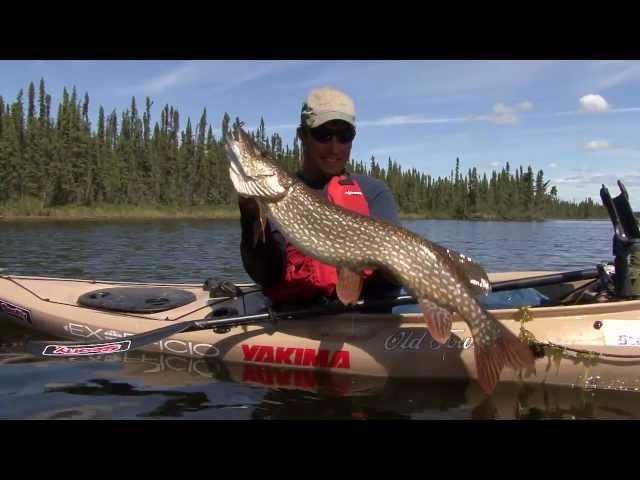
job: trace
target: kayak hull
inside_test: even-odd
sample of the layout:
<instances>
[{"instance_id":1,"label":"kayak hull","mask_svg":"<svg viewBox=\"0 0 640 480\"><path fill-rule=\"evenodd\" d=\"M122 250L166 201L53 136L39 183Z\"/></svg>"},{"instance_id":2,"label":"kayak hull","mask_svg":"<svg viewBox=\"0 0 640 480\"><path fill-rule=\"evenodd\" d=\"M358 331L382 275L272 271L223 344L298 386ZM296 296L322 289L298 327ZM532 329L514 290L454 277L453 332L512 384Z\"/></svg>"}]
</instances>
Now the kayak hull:
<instances>
[{"instance_id":1,"label":"kayak hull","mask_svg":"<svg viewBox=\"0 0 640 480\"><path fill-rule=\"evenodd\" d=\"M476 379L473 342L467 325L456 318L449 341L442 346L432 339L420 314L373 314L350 313L302 320L280 321L276 324L235 327L225 331L204 330L176 334L141 350L195 359L205 359L244 366L239 376L256 383L265 383L259 367L325 372L372 377L448 379ZM640 300L584 305L529 308L528 313L532 320L523 324L521 311L517 309L491 310L497 319L515 334L520 334L522 328L540 342L550 342L575 349L624 356L620 357L595 357L577 352L541 349L534 369L526 372L504 368L501 377L502 382L520 382L608 389L636 390L640 389ZM140 286L156 287L160 284L16 276L0 276L0 318L41 333L45 336L78 341L112 340L162 327L176 321L202 319L211 313L216 300L198 284L169 284L194 294L195 300L183 306L157 313L134 314L89 308L78 303L79 297L92 291L113 287ZM498 281L551 272L506 272L490 275L491 281Z\"/></svg>"}]
</instances>

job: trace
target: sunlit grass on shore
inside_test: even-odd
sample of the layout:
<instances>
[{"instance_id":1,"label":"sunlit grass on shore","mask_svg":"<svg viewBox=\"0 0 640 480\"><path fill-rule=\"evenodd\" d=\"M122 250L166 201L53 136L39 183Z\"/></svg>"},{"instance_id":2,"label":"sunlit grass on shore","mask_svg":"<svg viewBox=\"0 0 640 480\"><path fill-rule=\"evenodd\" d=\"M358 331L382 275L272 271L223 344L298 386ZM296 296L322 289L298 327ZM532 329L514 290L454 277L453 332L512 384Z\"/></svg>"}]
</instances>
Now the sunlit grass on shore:
<instances>
[{"instance_id":1,"label":"sunlit grass on shore","mask_svg":"<svg viewBox=\"0 0 640 480\"><path fill-rule=\"evenodd\" d=\"M151 219L239 219L240 215L237 206L213 206L209 205L192 206L136 205L101 204L89 206L73 205L50 207L43 206L40 200L32 198L26 198L19 201L8 202L0 205L0 219L5 221L16 220L72 220ZM433 219L438 220L511 221L541 221L546 219L540 215L528 215L521 212L512 212L508 215L498 215L486 213L477 213L462 217L453 216L448 212L426 212L401 212L401 219L408 220Z\"/></svg>"},{"instance_id":2,"label":"sunlit grass on shore","mask_svg":"<svg viewBox=\"0 0 640 480\"><path fill-rule=\"evenodd\" d=\"M87 206L72 205L55 207L43 207L40 201L33 199L27 199L17 202L0 204L0 218L7 220L35 220L39 219L50 220L77 220L100 219L169 219L173 218L196 219L232 219L239 218L239 211L237 207L225 206L195 206L187 207L147 205L119 205L107 204Z\"/></svg>"}]
</instances>

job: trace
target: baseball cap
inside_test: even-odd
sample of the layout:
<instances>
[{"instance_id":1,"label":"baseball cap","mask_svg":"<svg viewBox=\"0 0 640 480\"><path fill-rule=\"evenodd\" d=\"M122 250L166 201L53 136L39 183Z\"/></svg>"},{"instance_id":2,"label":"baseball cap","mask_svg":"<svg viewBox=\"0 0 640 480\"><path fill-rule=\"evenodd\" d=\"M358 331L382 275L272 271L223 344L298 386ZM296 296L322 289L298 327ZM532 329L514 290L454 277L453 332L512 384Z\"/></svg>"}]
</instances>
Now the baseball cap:
<instances>
[{"instance_id":1,"label":"baseball cap","mask_svg":"<svg viewBox=\"0 0 640 480\"><path fill-rule=\"evenodd\" d=\"M350 96L340 90L330 87L324 87L312 90L303 104L301 114L301 125L310 128L314 128L332 120L342 120L354 126L355 128L355 108L354 103Z\"/></svg>"}]
</instances>

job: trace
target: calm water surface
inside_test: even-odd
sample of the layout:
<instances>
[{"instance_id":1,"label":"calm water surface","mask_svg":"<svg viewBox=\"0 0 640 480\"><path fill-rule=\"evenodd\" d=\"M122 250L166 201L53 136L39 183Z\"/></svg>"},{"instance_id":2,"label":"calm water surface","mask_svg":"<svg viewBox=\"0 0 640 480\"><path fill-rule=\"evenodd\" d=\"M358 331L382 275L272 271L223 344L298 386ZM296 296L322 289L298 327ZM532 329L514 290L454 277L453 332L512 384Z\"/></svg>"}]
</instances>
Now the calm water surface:
<instances>
[{"instance_id":1,"label":"calm water surface","mask_svg":"<svg viewBox=\"0 0 640 480\"><path fill-rule=\"evenodd\" d=\"M463 382L420 382L333 376L298 379L297 386L285 390L239 383L233 366L208 361L133 352L116 360L33 361L21 348L29 332L2 324L0 330L0 419L97 419L179 418L196 419L357 419L382 418L435 419L508 418L640 418L637 396L629 392L585 391L581 389L501 384L488 402L474 384ZM158 220L109 222L0 222L0 269L13 274L139 281L201 282L211 275L243 283L251 281L242 268L238 248L240 232L237 221L215 221ZM489 271L522 270L572 270L592 267L598 262L611 260L611 225L609 221L485 222L406 220L405 226L434 241L474 257Z\"/></svg>"}]
</instances>

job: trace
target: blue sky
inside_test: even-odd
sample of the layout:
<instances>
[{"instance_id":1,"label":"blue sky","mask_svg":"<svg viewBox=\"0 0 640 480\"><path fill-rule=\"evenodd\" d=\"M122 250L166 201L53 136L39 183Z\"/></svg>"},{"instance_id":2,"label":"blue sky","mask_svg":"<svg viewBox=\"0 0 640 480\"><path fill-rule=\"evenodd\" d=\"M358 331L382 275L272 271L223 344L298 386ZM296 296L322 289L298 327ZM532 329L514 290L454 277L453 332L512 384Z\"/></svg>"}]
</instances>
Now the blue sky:
<instances>
[{"instance_id":1,"label":"blue sky","mask_svg":"<svg viewBox=\"0 0 640 480\"><path fill-rule=\"evenodd\" d=\"M636 61L439 61L0 61L0 96L13 101L19 89L43 77L56 107L64 88L77 87L79 95L89 92L91 117L95 120L100 104L107 113L114 109L120 113L129 106L133 95L142 111L146 95L153 99L152 121L158 121L160 108L167 103L179 109L183 128L188 117L196 124L206 106L209 122L218 130L225 111L254 128L263 116L268 132L277 131L291 146L302 101L313 87L330 85L345 90L355 99L359 128L351 155L357 160L368 160L372 154L385 166L389 156L406 168L416 168L437 177L448 175L459 156L464 173L474 165L481 173L502 168L507 160L512 165L542 169L550 183L557 186L561 198L581 200L589 196L599 202L599 186L605 182L614 196L619 192L614 181L620 177L630 192L633 209L640 210L640 62Z\"/></svg>"}]
</instances>

